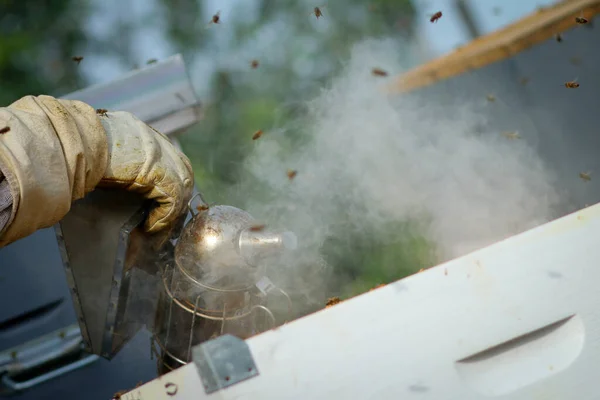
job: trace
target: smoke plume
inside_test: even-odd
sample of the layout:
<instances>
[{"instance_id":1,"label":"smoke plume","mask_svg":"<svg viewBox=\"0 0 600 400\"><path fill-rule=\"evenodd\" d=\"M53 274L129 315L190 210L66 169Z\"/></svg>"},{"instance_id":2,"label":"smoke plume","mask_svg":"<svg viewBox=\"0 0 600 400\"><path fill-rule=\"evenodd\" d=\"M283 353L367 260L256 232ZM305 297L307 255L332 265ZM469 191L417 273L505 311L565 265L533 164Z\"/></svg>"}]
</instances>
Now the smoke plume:
<instances>
[{"instance_id":1,"label":"smoke plume","mask_svg":"<svg viewBox=\"0 0 600 400\"><path fill-rule=\"evenodd\" d=\"M526 140L506 137L495 126L489 126L478 98L470 104L441 104L433 95L388 95L382 89L391 82L389 78L400 73L394 50L386 41L369 40L356 46L342 73L314 99L307 103L307 114L293 124L296 133L300 125L300 138L289 138L290 126L284 126L265 133L247 160L238 190L249 194L243 207L254 216L288 228L297 234L303 249L300 255L306 260L318 260L327 239L336 233L334 227L349 226L365 235L375 234L393 222L416 221L419 230L433 245L436 262L457 257L552 219L560 197L553 187L553 178ZM308 292L322 286L318 272L280 272L287 289ZM371 72L374 67L389 71L389 77L374 76ZM285 173L290 169L298 172L292 181ZM250 194L257 190L264 192L260 200Z\"/></svg>"}]
</instances>

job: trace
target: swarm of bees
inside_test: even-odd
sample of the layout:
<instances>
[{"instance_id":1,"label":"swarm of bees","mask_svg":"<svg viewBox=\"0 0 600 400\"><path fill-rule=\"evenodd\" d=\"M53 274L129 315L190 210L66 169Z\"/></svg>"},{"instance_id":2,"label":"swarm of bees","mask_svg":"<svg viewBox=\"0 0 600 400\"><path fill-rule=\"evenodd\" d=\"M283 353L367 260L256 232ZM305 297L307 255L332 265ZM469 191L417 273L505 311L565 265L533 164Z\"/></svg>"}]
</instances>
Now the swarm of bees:
<instances>
[{"instance_id":1,"label":"swarm of bees","mask_svg":"<svg viewBox=\"0 0 600 400\"><path fill-rule=\"evenodd\" d=\"M573 81L569 81L564 83L564 86L567 88L579 88L580 84L574 80Z\"/></svg>"},{"instance_id":2,"label":"swarm of bees","mask_svg":"<svg viewBox=\"0 0 600 400\"><path fill-rule=\"evenodd\" d=\"M4 134L10 131L10 127L8 126L4 127L0 129L0 134Z\"/></svg>"},{"instance_id":3,"label":"swarm of bees","mask_svg":"<svg viewBox=\"0 0 600 400\"><path fill-rule=\"evenodd\" d=\"M256 140L260 138L263 134L263 131L261 130L259 130L255 132L252 137L252 140Z\"/></svg>"},{"instance_id":4,"label":"swarm of bees","mask_svg":"<svg viewBox=\"0 0 600 400\"><path fill-rule=\"evenodd\" d=\"M437 22L442 16L443 15L441 11L439 11L435 13L430 17L430 22L433 23Z\"/></svg>"},{"instance_id":5,"label":"swarm of bees","mask_svg":"<svg viewBox=\"0 0 600 400\"><path fill-rule=\"evenodd\" d=\"M77 65L81 64L79 63L85 58L82 56L74 56L73 55L72 60L77 63Z\"/></svg>"},{"instance_id":6,"label":"swarm of bees","mask_svg":"<svg viewBox=\"0 0 600 400\"><path fill-rule=\"evenodd\" d=\"M380 68L373 68L372 71L372 75L375 76L384 77L388 76L388 72Z\"/></svg>"}]
</instances>

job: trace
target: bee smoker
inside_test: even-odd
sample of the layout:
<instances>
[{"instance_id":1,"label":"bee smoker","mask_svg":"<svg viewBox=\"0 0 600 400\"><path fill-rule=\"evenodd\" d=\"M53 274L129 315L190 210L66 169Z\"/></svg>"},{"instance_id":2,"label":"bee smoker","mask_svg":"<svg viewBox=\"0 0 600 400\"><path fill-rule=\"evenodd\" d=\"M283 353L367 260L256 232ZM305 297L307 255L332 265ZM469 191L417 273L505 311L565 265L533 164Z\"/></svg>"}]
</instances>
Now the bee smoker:
<instances>
[{"instance_id":1,"label":"bee smoker","mask_svg":"<svg viewBox=\"0 0 600 400\"><path fill-rule=\"evenodd\" d=\"M171 240L159 251L151 250L149 239L140 229L145 217L149 204L137 194L113 190L97 189L74 203L70 212L55 228L64 266L80 328L84 350L110 360L144 327L152 333L151 355L157 357L158 371L161 375L190 361L192 347L205 341L227 333L244 339L284 322L276 320L274 313L266 306L270 295L285 296L291 316L292 303L287 293L273 285L265 275L266 266L277 266L285 252L296 248L296 236L290 232L269 230L260 225L246 212L237 208L223 205L208 207L205 202L195 214L189 202L191 218L176 234L176 245Z\"/></svg>"},{"instance_id":2,"label":"bee smoker","mask_svg":"<svg viewBox=\"0 0 600 400\"><path fill-rule=\"evenodd\" d=\"M277 261L277 257L286 251L296 249L296 236L290 232L272 231L257 223L247 212L234 207L222 205L208 207L202 199L204 205L200 206L197 213L189 206L192 218L184 227L175 245L172 258L163 264L161 273L162 283L154 322L153 351L158 361L158 371L161 375L186 364L191 358L191 350L193 346L221 335L229 333L244 339L275 326L277 322L273 313L265 305L267 294L274 291L285 297L291 313L291 300L284 291L274 286L265 275L265 264Z\"/></svg>"}]
</instances>

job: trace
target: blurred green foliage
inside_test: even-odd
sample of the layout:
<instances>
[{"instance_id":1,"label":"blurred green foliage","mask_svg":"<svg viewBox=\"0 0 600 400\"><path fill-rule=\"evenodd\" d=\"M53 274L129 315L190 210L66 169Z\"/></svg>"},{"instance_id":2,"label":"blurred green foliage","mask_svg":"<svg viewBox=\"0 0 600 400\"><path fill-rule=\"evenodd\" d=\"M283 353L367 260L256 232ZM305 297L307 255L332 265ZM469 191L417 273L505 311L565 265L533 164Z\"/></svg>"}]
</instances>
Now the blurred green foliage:
<instances>
[{"instance_id":1,"label":"blurred green foliage","mask_svg":"<svg viewBox=\"0 0 600 400\"><path fill-rule=\"evenodd\" d=\"M173 51L181 53L190 64L200 56L214 59L209 96L204 99L205 120L182 137L183 148L192 161L198 184L208 201L236 205L244 196L231 190L240 175L244 159L253 147L249 139L256 130L282 126L301 117L306 111L302 102L314 96L323 85L342 68L353 45L366 37L411 37L414 11L410 0L345 0L312 5L305 1L258 0L239 3L240 7L218 26L207 24L216 10L206 13L209 3L198 0L158 0L158 6L148 11L144 20L118 19L106 37L96 37L86 33L85 20L97 11L98 2L79 0L50 0L43 2L0 0L0 102L7 104L26 94L64 94L87 85L71 57L83 53L116 58L129 69L139 62L134 34L148 25L164 31ZM344 279L335 281L330 292L347 297L360 293L380 283L388 283L433 264L431 246L411 221L393 226L383 227L378 235L359 236L346 227L332 230L335 234L323 250L326 259ZM277 47L277 55L267 54L268 48L257 54L246 54L245 49L251 46L263 27L283 24L279 39L286 45ZM291 124L284 134L287 151L292 151L302 129ZM236 63L225 62L227 55L239 55L244 61ZM303 62L311 66L309 74L298 72L298 65ZM311 13L316 5L322 7L323 17L318 19ZM228 24L231 34L225 35L218 29ZM253 70L250 65L252 59L258 59L261 65ZM121 15L126 16L126 4Z\"/></svg>"},{"instance_id":2,"label":"blurred green foliage","mask_svg":"<svg viewBox=\"0 0 600 400\"><path fill-rule=\"evenodd\" d=\"M50 94L75 90L78 85L77 65L72 59L85 45L87 40L83 28L83 19L90 10L85 2L73 0L50 0L36 3L16 0L0 0L0 104L8 104L25 95Z\"/></svg>"},{"instance_id":3,"label":"blurred green foliage","mask_svg":"<svg viewBox=\"0 0 600 400\"><path fill-rule=\"evenodd\" d=\"M330 287L331 291L343 299L348 298L367 291L382 283L389 283L416 272L420 269L432 266L435 261L432 245L420 232L419 221L406 221L387 224L377 229L376 235L366 235L362 230L354 235L352 229L334 229L335 233L323 247L324 256L326 261L334 265L337 287Z\"/></svg>"}]
</instances>

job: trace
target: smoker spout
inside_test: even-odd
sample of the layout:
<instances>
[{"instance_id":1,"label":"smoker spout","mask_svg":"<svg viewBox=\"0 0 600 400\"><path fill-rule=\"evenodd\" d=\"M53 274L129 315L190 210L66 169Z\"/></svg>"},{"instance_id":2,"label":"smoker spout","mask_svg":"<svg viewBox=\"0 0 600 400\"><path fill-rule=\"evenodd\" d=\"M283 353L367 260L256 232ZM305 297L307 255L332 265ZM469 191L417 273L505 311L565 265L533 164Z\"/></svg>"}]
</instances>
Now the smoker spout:
<instances>
[{"instance_id":1,"label":"smoker spout","mask_svg":"<svg viewBox=\"0 0 600 400\"><path fill-rule=\"evenodd\" d=\"M239 250L240 254L249 265L256 265L268 258L280 256L285 254L297 248L297 238L295 234L289 231L277 232L263 230L259 231L254 231L250 228L246 228L240 232L239 243Z\"/></svg>"}]
</instances>

